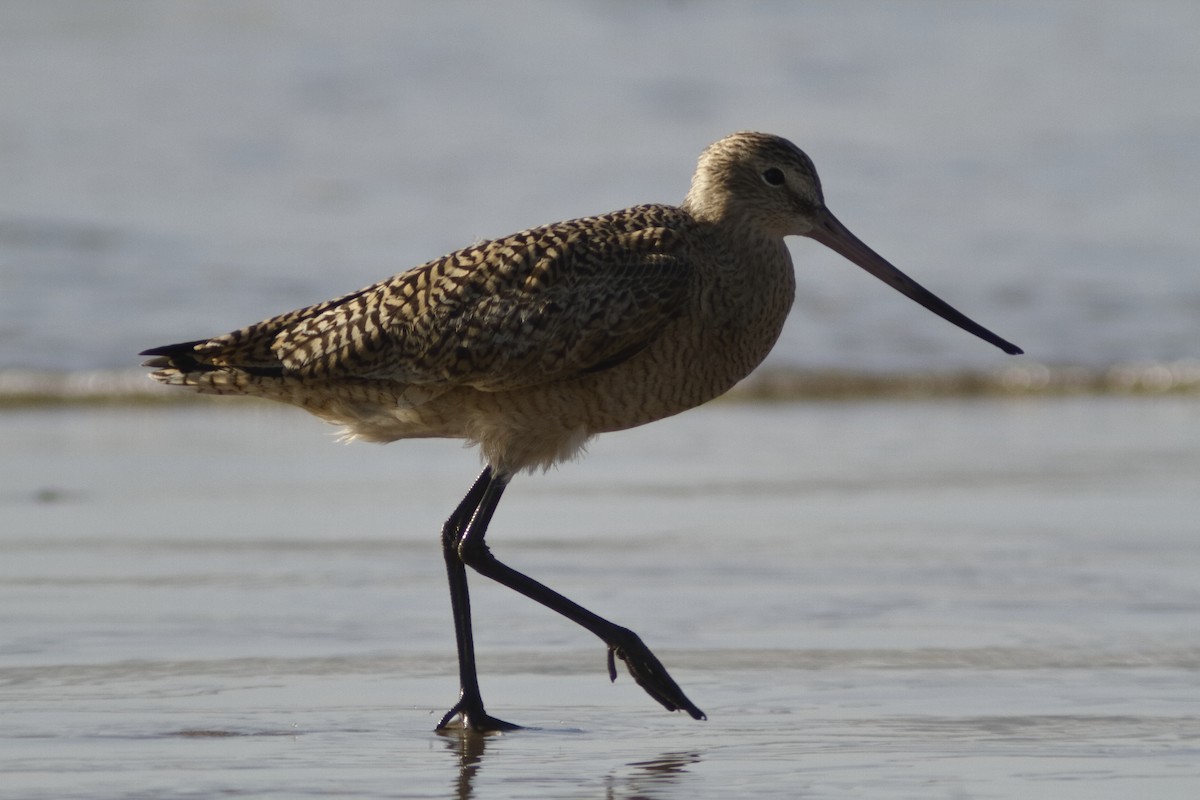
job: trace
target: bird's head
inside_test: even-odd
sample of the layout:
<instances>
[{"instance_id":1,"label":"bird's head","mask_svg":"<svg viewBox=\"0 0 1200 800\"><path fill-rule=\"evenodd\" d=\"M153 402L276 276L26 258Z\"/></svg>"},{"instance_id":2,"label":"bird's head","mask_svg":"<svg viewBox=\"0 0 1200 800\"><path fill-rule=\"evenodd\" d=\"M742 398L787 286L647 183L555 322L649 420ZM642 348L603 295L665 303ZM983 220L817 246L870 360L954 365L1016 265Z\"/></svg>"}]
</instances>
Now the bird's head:
<instances>
[{"instance_id":1,"label":"bird's head","mask_svg":"<svg viewBox=\"0 0 1200 800\"><path fill-rule=\"evenodd\" d=\"M964 316L888 262L849 231L825 206L822 188L811 159L795 145L781 137L755 132L738 132L713 143L703 151L683 206L698 221L710 222L769 238L781 239L789 235L805 236L820 242L936 314L1012 355L1024 351Z\"/></svg>"}]
</instances>

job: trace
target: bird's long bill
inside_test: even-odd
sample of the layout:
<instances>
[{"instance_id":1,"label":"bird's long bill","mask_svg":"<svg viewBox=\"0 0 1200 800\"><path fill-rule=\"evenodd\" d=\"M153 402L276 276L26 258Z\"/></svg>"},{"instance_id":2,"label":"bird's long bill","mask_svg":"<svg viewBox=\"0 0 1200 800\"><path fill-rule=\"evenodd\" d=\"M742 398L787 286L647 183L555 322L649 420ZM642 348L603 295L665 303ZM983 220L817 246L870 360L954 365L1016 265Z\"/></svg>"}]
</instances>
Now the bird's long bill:
<instances>
[{"instance_id":1,"label":"bird's long bill","mask_svg":"<svg viewBox=\"0 0 1200 800\"><path fill-rule=\"evenodd\" d=\"M1021 354L1023 350L986 329L956 310L895 267L860 240L823 206L818 213L816 223L807 235L841 255L921 305L950 322L1011 354Z\"/></svg>"}]
</instances>

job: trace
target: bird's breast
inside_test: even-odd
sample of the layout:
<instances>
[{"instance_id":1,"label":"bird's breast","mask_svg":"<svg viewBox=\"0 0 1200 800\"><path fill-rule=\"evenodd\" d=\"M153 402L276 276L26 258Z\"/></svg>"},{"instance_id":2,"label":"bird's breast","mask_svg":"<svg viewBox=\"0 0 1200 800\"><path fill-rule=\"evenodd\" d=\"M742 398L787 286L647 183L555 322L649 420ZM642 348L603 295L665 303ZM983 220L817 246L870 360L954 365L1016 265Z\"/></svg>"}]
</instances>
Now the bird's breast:
<instances>
[{"instance_id":1,"label":"bird's breast","mask_svg":"<svg viewBox=\"0 0 1200 800\"><path fill-rule=\"evenodd\" d=\"M588 429L596 433L633 427L685 411L720 396L753 371L765 359L778 339L794 299L795 280L790 259L781 242L779 249L770 248L758 261L723 259L719 268L699 272L687 305L642 352L612 368L578 380L577 392L589 399Z\"/></svg>"}]
</instances>

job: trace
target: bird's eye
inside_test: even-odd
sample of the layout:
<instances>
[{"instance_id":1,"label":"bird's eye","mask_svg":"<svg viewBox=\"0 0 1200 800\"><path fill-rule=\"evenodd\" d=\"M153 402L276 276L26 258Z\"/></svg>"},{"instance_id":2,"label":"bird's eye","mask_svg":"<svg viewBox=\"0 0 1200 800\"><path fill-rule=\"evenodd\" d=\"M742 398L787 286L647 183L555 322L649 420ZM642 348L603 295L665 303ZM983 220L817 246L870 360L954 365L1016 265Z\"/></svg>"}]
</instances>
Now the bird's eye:
<instances>
[{"instance_id":1,"label":"bird's eye","mask_svg":"<svg viewBox=\"0 0 1200 800\"><path fill-rule=\"evenodd\" d=\"M782 170L773 167L766 170L762 173L763 180L768 184L774 186L782 186L785 182L785 176Z\"/></svg>"}]
</instances>

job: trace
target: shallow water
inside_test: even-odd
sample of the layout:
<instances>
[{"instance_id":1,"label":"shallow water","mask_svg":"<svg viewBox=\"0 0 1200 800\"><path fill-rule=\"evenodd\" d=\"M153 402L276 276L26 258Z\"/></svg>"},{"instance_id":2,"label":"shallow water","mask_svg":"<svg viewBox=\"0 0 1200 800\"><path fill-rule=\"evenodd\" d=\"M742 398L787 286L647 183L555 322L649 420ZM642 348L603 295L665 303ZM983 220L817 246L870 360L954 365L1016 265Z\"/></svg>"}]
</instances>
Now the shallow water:
<instances>
[{"instance_id":1,"label":"shallow water","mask_svg":"<svg viewBox=\"0 0 1200 800\"><path fill-rule=\"evenodd\" d=\"M713 405L637 431L601 437L583 462L514 481L489 535L496 555L642 635L709 719L701 723L660 710L625 674L608 683L602 644L554 615L481 579L473 581L481 677L490 712L532 728L479 742L430 731L456 694L452 631L436 531L478 468L473 454L447 442L335 445L320 424L294 411L248 404L147 410L29 411L0 414L0 704L0 763L6 796L31 798L267 796L639 798L846 797L1192 798L1200 781L1200 507L1200 405L1193 399L1077 398L1064 400Z\"/></svg>"}]
</instances>

